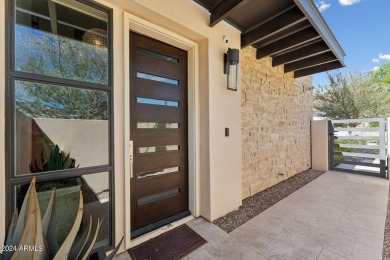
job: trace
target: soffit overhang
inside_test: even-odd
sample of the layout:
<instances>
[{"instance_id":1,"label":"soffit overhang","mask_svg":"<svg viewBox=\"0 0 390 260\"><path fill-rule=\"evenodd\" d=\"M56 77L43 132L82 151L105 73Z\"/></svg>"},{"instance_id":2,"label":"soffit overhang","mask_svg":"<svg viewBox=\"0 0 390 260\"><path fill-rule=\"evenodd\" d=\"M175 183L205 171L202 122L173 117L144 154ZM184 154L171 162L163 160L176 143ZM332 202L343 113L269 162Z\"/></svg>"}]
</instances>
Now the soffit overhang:
<instances>
[{"instance_id":1,"label":"soffit overhang","mask_svg":"<svg viewBox=\"0 0 390 260\"><path fill-rule=\"evenodd\" d=\"M210 11L210 27L214 26L223 20L227 22L241 31L241 48L252 46L257 49L256 54L256 59L272 56L272 67L284 66L284 73L293 72L296 78L330 70L345 67L344 59L345 53L323 18L312 0L193 0Z\"/></svg>"}]
</instances>

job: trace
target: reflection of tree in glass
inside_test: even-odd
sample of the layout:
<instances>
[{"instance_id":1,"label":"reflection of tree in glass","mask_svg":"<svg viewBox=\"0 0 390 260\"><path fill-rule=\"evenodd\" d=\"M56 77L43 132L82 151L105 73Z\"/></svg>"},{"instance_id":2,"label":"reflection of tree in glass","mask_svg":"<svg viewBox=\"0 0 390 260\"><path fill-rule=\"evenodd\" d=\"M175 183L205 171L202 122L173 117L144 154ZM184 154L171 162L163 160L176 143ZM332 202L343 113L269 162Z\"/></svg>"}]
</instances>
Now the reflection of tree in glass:
<instances>
[{"instance_id":1,"label":"reflection of tree in glass","mask_svg":"<svg viewBox=\"0 0 390 260\"><path fill-rule=\"evenodd\" d=\"M108 52L107 48L98 47L68 38L17 25L15 39L15 62L16 70L32 73L99 84L108 84ZM16 105L18 109L35 117L63 118L82 119L107 119L108 115L107 111L108 103L107 95L101 91L93 91L71 88L50 86L36 83L22 82L17 82Z\"/></svg>"},{"instance_id":2,"label":"reflection of tree in glass","mask_svg":"<svg viewBox=\"0 0 390 260\"><path fill-rule=\"evenodd\" d=\"M105 92L57 86L52 86L36 83L16 81L15 86L15 96L16 108L22 112L34 118L50 118L73 119L83 119L108 120L108 96Z\"/></svg>"},{"instance_id":3,"label":"reflection of tree in glass","mask_svg":"<svg viewBox=\"0 0 390 260\"><path fill-rule=\"evenodd\" d=\"M15 45L16 47L16 70L75 80L100 84L107 84L108 80L108 52L107 48L94 46L83 42L67 38L57 35L18 25L16 27Z\"/></svg>"}]
</instances>

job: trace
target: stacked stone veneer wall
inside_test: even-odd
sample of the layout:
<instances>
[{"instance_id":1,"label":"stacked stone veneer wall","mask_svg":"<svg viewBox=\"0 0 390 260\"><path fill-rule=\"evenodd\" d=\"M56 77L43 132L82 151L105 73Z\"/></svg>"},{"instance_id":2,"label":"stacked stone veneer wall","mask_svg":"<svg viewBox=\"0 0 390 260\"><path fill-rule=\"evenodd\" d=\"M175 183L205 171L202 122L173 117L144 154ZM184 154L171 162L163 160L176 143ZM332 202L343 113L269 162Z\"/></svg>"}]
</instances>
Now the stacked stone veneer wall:
<instances>
[{"instance_id":1,"label":"stacked stone veneer wall","mask_svg":"<svg viewBox=\"0 0 390 260\"><path fill-rule=\"evenodd\" d=\"M312 76L294 79L293 73L283 73L283 66L272 68L272 58L256 59L256 49L249 47L241 50L241 83L240 88L242 92L242 137L243 169L242 173L243 199L250 196L311 167L310 142L310 123L313 111L313 102L312 91L303 91L304 86L312 87Z\"/></svg>"}]
</instances>

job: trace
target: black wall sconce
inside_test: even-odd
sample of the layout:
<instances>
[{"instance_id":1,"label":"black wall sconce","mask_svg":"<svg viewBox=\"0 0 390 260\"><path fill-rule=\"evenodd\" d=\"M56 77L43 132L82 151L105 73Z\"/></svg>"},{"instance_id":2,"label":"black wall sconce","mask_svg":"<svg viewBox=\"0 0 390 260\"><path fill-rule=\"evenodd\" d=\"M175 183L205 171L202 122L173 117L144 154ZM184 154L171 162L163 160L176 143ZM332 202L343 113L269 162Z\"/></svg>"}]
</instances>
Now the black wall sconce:
<instances>
[{"instance_id":1,"label":"black wall sconce","mask_svg":"<svg viewBox=\"0 0 390 260\"><path fill-rule=\"evenodd\" d=\"M237 91L239 78L238 79L239 73L238 69L239 57L239 51L238 49L234 49L228 48L228 50L226 54L224 54L224 73L227 74L227 89Z\"/></svg>"}]
</instances>

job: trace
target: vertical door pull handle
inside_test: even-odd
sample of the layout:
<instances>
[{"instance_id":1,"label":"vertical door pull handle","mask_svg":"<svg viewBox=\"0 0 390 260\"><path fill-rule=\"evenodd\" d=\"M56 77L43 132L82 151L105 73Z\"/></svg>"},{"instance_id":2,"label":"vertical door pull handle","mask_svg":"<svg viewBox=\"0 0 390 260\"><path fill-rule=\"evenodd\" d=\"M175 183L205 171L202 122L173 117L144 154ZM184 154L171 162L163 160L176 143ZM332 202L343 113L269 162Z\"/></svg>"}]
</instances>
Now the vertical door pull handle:
<instances>
[{"instance_id":1,"label":"vertical door pull handle","mask_svg":"<svg viewBox=\"0 0 390 260\"><path fill-rule=\"evenodd\" d=\"M129 144L129 151L130 167L130 178L133 178L133 149L134 151L133 145L133 141L130 141Z\"/></svg>"}]
</instances>

